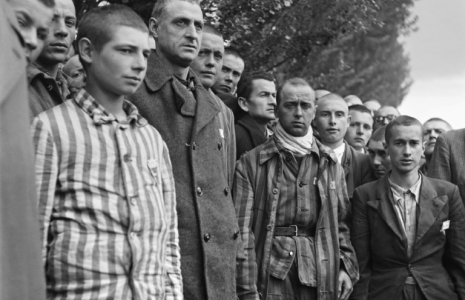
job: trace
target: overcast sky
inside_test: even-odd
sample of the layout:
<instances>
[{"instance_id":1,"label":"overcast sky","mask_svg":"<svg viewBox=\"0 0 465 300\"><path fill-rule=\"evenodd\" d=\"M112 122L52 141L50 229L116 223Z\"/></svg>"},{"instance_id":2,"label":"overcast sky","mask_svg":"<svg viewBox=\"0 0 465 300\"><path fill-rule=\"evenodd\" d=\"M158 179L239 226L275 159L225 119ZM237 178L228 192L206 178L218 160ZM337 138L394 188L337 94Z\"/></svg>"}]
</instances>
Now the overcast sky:
<instances>
[{"instance_id":1,"label":"overcast sky","mask_svg":"<svg viewBox=\"0 0 465 300\"><path fill-rule=\"evenodd\" d=\"M417 23L418 31L410 34L405 40L406 50L410 57L411 75L414 79L414 83L399 109L401 113L413 116L423 122L432 117L440 117L450 122L454 129L465 128L465 0L421 0L416 2L413 11L419 18Z\"/></svg>"}]
</instances>

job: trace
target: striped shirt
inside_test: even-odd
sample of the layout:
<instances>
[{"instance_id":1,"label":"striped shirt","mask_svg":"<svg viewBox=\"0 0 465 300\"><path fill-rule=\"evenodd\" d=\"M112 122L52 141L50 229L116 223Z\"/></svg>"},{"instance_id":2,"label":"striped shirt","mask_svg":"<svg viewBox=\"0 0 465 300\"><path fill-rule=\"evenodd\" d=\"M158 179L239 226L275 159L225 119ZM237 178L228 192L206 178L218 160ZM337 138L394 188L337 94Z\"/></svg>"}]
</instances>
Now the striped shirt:
<instances>
[{"instance_id":1,"label":"striped shirt","mask_svg":"<svg viewBox=\"0 0 465 300\"><path fill-rule=\"evenodd\" d=\"M407 252L409 258L412 254L415 241L416 233L417 206L419 205L419 196L422 179L420 174L419 179L413 186L406 190L392 182L389 178L390 187L393 195L393 204L397 214L399 221L403 228L407 238L408 245Z\"/></svg>"},{"instance_id":2,"label":"striped shirt","mask_svg":"<svg viewBox=\"0 0 465 300\"><path fill-rule=\"evenodd\" d=\"M182 280L180 272L180 262L174 182L168 150L159 133L140 116L134 105L126 101L122 107L128 115L127 122L118 121L82 89L75 98L38 115L33 122L32 127L36 156L36 179L38 188L40 224L43 244L43 256L47 281L47 299L182 299Z\"/></svg>"}]
</instances>

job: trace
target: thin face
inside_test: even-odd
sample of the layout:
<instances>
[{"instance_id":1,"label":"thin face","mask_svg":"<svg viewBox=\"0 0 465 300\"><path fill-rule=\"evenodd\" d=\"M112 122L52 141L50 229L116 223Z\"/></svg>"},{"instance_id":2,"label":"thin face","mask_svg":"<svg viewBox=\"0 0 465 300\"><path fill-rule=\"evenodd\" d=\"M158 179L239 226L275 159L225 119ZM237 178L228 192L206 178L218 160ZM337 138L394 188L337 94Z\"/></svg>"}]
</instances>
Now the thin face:
<instances>
[{"instance_id":1,"label":"thin face","mask_svg":"<svg viewBox=\"0 0 465 300\"><path fill-rule=\"evenodd\" d=\"M248 99L244 100L242 105L244 105L243 109L247 111L249 116L255 119L260 123L266 123L271 120L275 120L276 94L276 87L274 82L263 79L256 79L252 81L253 89Z\"/></svg>"},{"instance_id":2,"label":"thin face","mask_svg":"<svg viewBox=\"0 0 465 300\"><path fill-rule=\"evenodd\" d=\"M345 135L351 119L348 115L348 107L344 100L340 99L326 99L322 98L319 102L315 119L315 124L322 140L323 144L336 144L342 141Z\"/></svg>"},{"instance_id":3,"label":"thin face","mask_svg":"<svg viewBox=\"0 0 465 300\"><path fill-rule=\"evenodd\" d=\"M44 41L42 50L38 55L37 60L40 65L51 65L60 63L65 61L69 52L71 45L75 38L76 32L76 23L75 8L73 2L70 0L56 0L56 5L53 12L53 16L47 37Z\"/></svg>"},{"instance_id":4,"label":"thin face","mask_svg":"<svg viewBox=\"0 0 465 300\"><path fill-rule=\"evenodd\" d=\"M376 110L374 121L375 119L374 130L375 130L382 126L386 126L390 122L399 116L399 112L395 108L390 106L380 108L377 112Z\"/></svg>"},{"instance_id":5,"label":"thin face","mask_svg":"<svg viewBox=\"0 0 465 300\"><path fill-rule=\"evenodd\" d=\"M64 73L68 76L67 80L68 84L68 87L71 93L75 93L76 92L80 89L85 86L85 73L82 65L80 61L79 62L79 58L76 54L76 56L71 57L65 65L63 69Z\"/></svg>"},{"instance_id":6,"label":"thin face","mask_svg":"<svg viewBox=\"0 0 465 300\"><path fill-rule=\"evenodd\" d=\"M224 45L223 38L214 34L204 32L203 34L201 47L198 55L190 67L194 70L199 77L201 81L203 86L208 89L216 82L217 77L221 70L223 62L224 49Z\"/></svg>"},{"instance_id":7,"label":"thin face","mask_svg":"<svg viewBox=\"0 0 465 300\"><path fill-rule=\"evenodd\" d=\"M365 147L371 137L372 133L372 129L373 119L369 113L352 110L350 111L351 119L350 126L348 127L347 132L344 138L351 146L360 151L361 149Z\"/></svg>"},{"instance_id":8,"label":"thin face","mask_svg":"<svg viewBox=\"0 0 465 300\"><path fill-rule=\"evenodd\" d=\"M36 57L32 55L33 52L36 48L39 53L42 48L44 39L47 37L48 32L53 13L53 9L47 7L37 0L14 0L8 2L10 5L17 19L20 33L24 41L25 49L25 55L29 62L34 61Z\"/></svg>"},{"instance_id":9,"label":"thin face","mask_svg":"<svg viewBox=\"0 0 465 300\"><path fill-rule=\"evenodd\" d=\"M242 59L231 54L228 54L224 56L223 62L223 66L221 72L220 72L217 80L213 86L213 90L217 93L229 93L233 94L235 91L238 83L244 70L245 65Z\"/></svg>"},{"instance_id":10,"label":"thin face","mask_svg":"<svg viewBox=\"0 0 465 300\"><path fill-rule=\"evenodd\" d=\"M119 26L114 29L112 39L101 48L100 52L93 49L88 69L88 77L92 76L92 81L97 82L99 88L109 95L129 95L135 92L142 82L146 72L147 60L150 53L148 33L126 26Z\"/></svg>"},{"instance_id":11,"label":"thin face","mask_svg":"<svg viewBox=\"0 0 465 300\"><path fill-rule=\"evenodd\" d=\"M423 126L423 139L426 143L425 150L425 155L432 155L436 143L437 137L441 134L451 130L450 126L446 123L441 121L432 121L425 123Z\"/></svg>"},{"instance_id":12,"label":"thin face","mask_svg":"<svg viewBox=\"0 0 465 300\"><path fill-rule=\"evenodd\" d=\"M418 168L421 157L424 151L424 148L422 140L422 127L415 125L409 126L394 126L391 130L391 137L387 144L386 149L389 156L390 154L392 169L397 171L402 174L405 174L411 172L415 172Z\"/></svg>"},{"instance_id":13,"label":"thin face","mask_svg":"<svg viewBox=\"0 0 465 300\"><path fill-rule=\"evenodd\" d=\"M378 179L384 176L391 168L391 164L390 157L387 153L384 147L383 142L371 140L368 144L368 151L370 164L375 173L376 178Z\"/></svg>"},{"instance_id":14,"label":"thin face","mask_svg":"<svg viewBox=\"0 0 465 300\"><path fill-rule=\"evenodd\" d=\"M305 136L315 115L315 95L311 88L307 86L298 86L286 85L281 92L280 103L277 112L280 124L288 134L298 137Z\"/></svg>"},{"instance_id":15,"label":"thin face","mask_svg":"<svg viewBox=\"0 0 465 300\"><path fill-rule=\"evenodd\" d=\"M192 64L199 52L202 39L203 17L202 12L199 5L185 1L170 1L167 6L165 11L160 18L160 20L155 21L152 19L150 23L150 28L154 33L157 39L157 51L173 65L186 68Z\"/></svg>"}]
</instances>

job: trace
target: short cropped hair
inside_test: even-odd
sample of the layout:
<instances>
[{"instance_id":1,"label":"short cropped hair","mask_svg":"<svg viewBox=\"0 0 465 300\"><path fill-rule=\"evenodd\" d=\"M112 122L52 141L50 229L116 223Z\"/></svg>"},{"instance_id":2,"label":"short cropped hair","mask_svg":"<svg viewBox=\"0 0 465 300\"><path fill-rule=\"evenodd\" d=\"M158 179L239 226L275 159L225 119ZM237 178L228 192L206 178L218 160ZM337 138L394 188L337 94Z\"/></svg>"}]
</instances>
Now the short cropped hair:
<instances>
[{"instance_id":1,"label":"short cropped hair","mask_svg":"<svg viewBox=\"0 0 465 300\"><path fill-rule=\"evenodd\" d=\"M241 56L237 50L231 47L226 47L225 50L225 55L232 55L242 60L243 62L244 60L242 56Z\"/></svg>"},{"instance_id":2,"label":"short cropped hair","mask_svg":"<svg viewBox=\"0 0 465 300\"><path fill-rule=\"evenodd\" d=\"M402 115L393 120L386 126L386 130L385 135L386 144L390 144L389 143L392 133L393 127L398 126L415 126L415 125L419 126L421 132L423 132L423 127L420 121L415 118L406 115ZM423 136L422 134L422 138L423 140Z\"/></svg>"},{"instance_id":3,"label":"short cropped hair","mask_svg":"<svg viewBox=\"0 0 465 300\"><path fill-rule=\"evenodd\" d=\"M148 34L149 32L147 27L139 15L127 6L116 4L110 5L95 8L86 13L81 20L76 40L79 42L82 38L87 38L98 51L102 49L104 45L112 39L112 34L117 26L125 26L137 29Z\"/></svg>"},{"instance_id":4,"label":"short cropped hair","mask_svg":"<svg viewBox=\"0 0 465 300\"><path fill-rule=\"evenodd\" d=\"M158 20L162 19L163 15L166 10L166 8L170 2L174 1L172 0L157 0L152 10L152 12L151 17L152 17ZM200 6L200 0L176 0L179 1L183 1L188 2L194 4L196 4Z\"/></svg>"},{"instance_id":5,"label":"short cropped hair","mask_svg":"<svg viewBox=\"0 0 465 300\"><path fill-rule=\"evenodd\" d=\"M370 141L385 142L385 136L386 126L383 126L374 131L370 139Z\"/></svg>"},{"instance_id":6,"label":"short cropped hair","mask_svg":"<svg viewBox=\"0 0 465 300\"><path fill-rule=\"evenodd\" d=\"M213 26L209 24L204 24L203 31L203 33L209 33L220 37L223 38L223 36L221 32Z\"/></svg>"},{"instance_id":7,"label":"short cropped hair","mask_svg":"<svg viewBox=\"0 0 465 300\"><path fill-rule=\"evenodd\" d=\"M422 124L425 125L427 123L435 121L440 122L442 122L446 124L450 129L451 130L452 130L452 126L446 121L440 118L431 118L429 119Z\"/></svg>"},{"instance_id":8,"label":"short cropped hair","mask_svg":"<svg viewBox=\"0 0 465 300\"><path fill-rule=\"evenodd\" d=\"M272 74L264 72L260 72L258 71L256 72L252 72L244 74L239 81L237 87L237 96L245 99L248 100L253 90L253 82L254 80L263 79L275 83L275 79Z\"/></svg>"},{"instance_id":9,"label":"short cropped hair","mask_svg":"<svg viewBox=\"0 0 465 300\"><path fill-rule=\"evenodd\" d=\"M55 0L39 0L37 1L41 3L48 8L54 8L55 6ZM8 0L5 2L10 3L14 1L15 0Z\"/></svg>"},{"instance_id":10,"label":"short cropped hair","mask_svg":"<svg viewBox=\"0 0 465 300\"><path fill-rule=\"evenodd\" d=\"M311 90L311 92L313 95L314 102L316 100L316 96L315 92L307 81L301 78L296 77L294 78L288 79L283 82L279 87L277 93L277 106L279 107L280 102L282 98L282 92L284 88L288 85L296 87L301 86L308 86Z\"/></svg>"},{"instance_id":11,"label":"short cropped hair","mask_svg":"<svg viewBox=\"0 0 465 300\"><path fill-rule=\"evenodd\" d=\"M352 111L356 111L364 113L370 114L371 117L371 111L363 105L357 104L355 105L349 106L349 112Z\"/></svg>"}]
</instances>

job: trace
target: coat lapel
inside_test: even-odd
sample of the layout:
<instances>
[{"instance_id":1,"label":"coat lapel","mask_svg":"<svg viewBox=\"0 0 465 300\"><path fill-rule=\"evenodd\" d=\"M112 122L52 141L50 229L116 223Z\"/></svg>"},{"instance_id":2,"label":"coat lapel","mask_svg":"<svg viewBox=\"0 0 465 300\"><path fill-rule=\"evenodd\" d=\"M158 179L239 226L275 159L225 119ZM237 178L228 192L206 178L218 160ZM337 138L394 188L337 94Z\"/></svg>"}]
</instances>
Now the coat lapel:
<instances>
[{"instance_id":1,"label":"coat lapel","mask_svg":"<svg viewBox=\"0 0 465 300\"><path fill-rule=\"evenodd\" d=\"M194 140L196 137L203 128L213 120L220 111L219 107L211 95L203 87L198 85L199 79L195 76L195 82L196 88L194 92L197 103L196 114L193 131L191 136Z\"/></svg>"},{"instance_id":2,"label":"coat lapel","mask_svg":"<svg viewBox=\"0 0 465 300\"><path fill-rule=\"evenodd\" d=\"M435 222L439 214L443 208L447 201L447 197L437 197L437 193L431 183L426 176L422 176L422 184L420 190L420 197L419 206L420 210L419 217L417 224L416 244L418 243Z\"/></svg>"},{"instance_id":3,"label":"coat lapel","mask_svg":"<svg viewBox=\"0 0 465 300\"><path fill-rule=\"evenodd\" d=\"M393 206L393 199L388 180L388 175L385 175L382 180L380 180L377 187L376 196L377 200L372 201L368 201L367 204L377 210L380 216L396 235L400 240L406 240L406 236L404 230L401 225L398 219L397 214Z\"/></svg>"}]
</instances>

